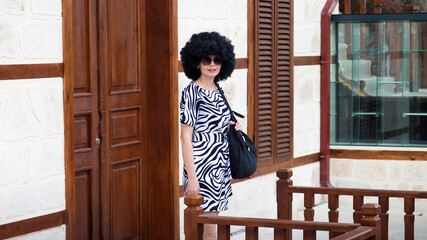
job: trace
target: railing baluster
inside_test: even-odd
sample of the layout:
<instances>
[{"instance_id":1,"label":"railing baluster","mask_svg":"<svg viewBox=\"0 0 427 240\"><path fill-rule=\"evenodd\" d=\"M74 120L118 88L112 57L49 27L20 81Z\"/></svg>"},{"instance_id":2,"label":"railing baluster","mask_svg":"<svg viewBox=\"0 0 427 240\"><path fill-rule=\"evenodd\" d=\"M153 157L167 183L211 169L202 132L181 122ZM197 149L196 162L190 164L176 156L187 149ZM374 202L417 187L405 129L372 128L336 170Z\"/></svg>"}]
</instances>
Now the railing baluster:
<instances>
[{"instance_id":1,"label":"railing baluster","mask_svg":"<svg viewBox=\"0 0 427 240\"><path fill-rule=\"evenodd\" d=\"M361 226L363 226L376 227L377 229L376 236L369 239L376 240L380 240L381 238L381 218L377 216L381 213L381 209L380 205L371 203L369 204L364 204L361 208L361 213L363 214L363 218L361 220Z\"/></svg>"},{"instance_id":2,"label":"railing baluster","mask_svg":"<svg viewBox=\"0 0 427 240\"><path fill-rule=\"evenodd\" d=\"M387 240L388 238L388 232L389 214L388 215L389 207L389 197L379 197L379 203L381 207L381 212L379 216L380 216L381 220L381 229L382 233L381 235L383 240Z\"/></svg>"},{"instance_id":3,"label":"railing baluster","mask_svg":"<svg viewBox=\"0 0 427 240\"><path fill-rule=\"evenodd\" d=\"M415 209L415 203L414 198L404 198L404 210L405 214L404 218L405 226L405 240L413 240L414 238L414 225L415 217L413 213Z\"/></svg>"},{"instance_id":4,"label":"railing baluster","mask_svg":"<svg viewBox=\"0 0 427 240\"><path fill-rule=\"evenodd\" d=\"M230 225L219 225L218 223L217 230L217 239L220 240L229 240L230 238Z\"/></svg>"},{"instance_id":5,"label":"railing baluster","mask_svg":"<svg viewBox=\"0 0 427 240\"><path fill-rule=\"evenodd\" d=\"M339 214L338 210L337 210L339 206L339 196L337 195L328 195L328 203L329 213L328 211L329 222L338 222ZM329 232L329 238L332 238L337 236L341 234L334 232Z\"/></svg>"},{"instance_id":6,"label":"railing baluster","mask_svg":"<svg viewBox=\"0 0 427 240\"><path fill-rule=\"evenodd\" d=\"M353 207L354 211L353 215L354 223L360 223L362 216L361 210L361 206L363 205L364 200L364 196L360 196L354 195L353 198Z\"/></svg>"},{"instance_id":7,"label":"railing baluster","mask_svg":"<svg viewBox=\"0 0 427 240\"><path fill-rule=\"evenodd\" d=\"M293 173L291 169L281 169L277 171L276 175L279 179L276 184L277 200L277 213L278 219L292 220L292 206L293 194L289 188L293 186L293 182L290 178L292 177ZM283 236L284 233L286 237L281 239L292 240L292 231L290 230L288 231L279 229L275 229L275 236Z\"/></svg>"},{"instance_id":8,"label":"railing baluster","mask_svg":"<svg viewBox=\"0 0 427 240\"><path fill-rule=\"evenodd\" d=\"M375 0L374 3L374 13L377 14L381 14L382 11L381 6L381 1L379 0Z\"/></svg>"},{"instance_id":9,"label":"railing baluster","mask_svg":"<svg viewBox=\"0 0 427 240\"><path fill-rule=\"evenodd\" d=\"M305 221L314 221L314 208L313 210L314 204L314 194L312 193L304 193L304 208L305 206L304 215ZM304 230L303 233L304 239L316 239L316 231L310 230Z\"/></svg>"},{"instance_id":10,"label":"railing baluster","mask_svg":"<svg viewBox=\"0 0 427 240\"><path fill-rule=\"evenodd\" d=\"M246 227L246 240L258 240L258 227Z\"/></svg>"},{"instance_id":11,"label":"railing baluster","mask_svg":"<svg viewBox=\"0 0 427 240\"><path fill-rule=\"evenodd\" d=\"M359 0L359 14L366 14L366 9L367 11L366 6L366 0Z\"/></svg>"}]
</instances>

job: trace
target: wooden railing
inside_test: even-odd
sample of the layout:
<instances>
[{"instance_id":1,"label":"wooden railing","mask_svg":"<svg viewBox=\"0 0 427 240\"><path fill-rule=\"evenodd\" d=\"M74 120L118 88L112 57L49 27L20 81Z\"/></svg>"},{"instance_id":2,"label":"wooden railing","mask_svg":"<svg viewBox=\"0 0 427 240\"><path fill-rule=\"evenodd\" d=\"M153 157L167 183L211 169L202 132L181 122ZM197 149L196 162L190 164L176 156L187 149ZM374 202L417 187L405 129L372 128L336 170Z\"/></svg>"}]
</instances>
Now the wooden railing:
<instances>
[{"instance_id":1,"label":"wooden railing","mask_svg":"<svg viewBox=\"0 0 427 240\"><path fill-rule=\"evenodd\" d=\"M184 211L184 231L186 240L190 240L203 239L204 224L213 224L217 225L217 232L218 240L223 240L230 239L230 226L245 226L246 239L254 240L259 238L258 230L260 227L267 228L274 228L274 239L287 239L293 229L299 229L311 234L304 234L304 239L315 239L316 231L328 231L336 236L333 240L354 239L380 239L381 231L381 221L378 215L380 212L380 206L377 204L366 204L361 207L361 215L363 215L359 224L316 222L285 220L254 218L224 217L219 216L205 215L203 210L200 206L203 202L203 197L199 195L195 196L185 196L184 203L188 206Z\"/></svg>"},{"instance_id":2,"label":"wooden railing","mask_svg":"<svg viewBox=\"0 0 427 240\"><path fill-rule=\"evenodd\" d=\"M405 239L410 240L414 239L414 226L415 218L414 214L415 208L415 199L427 199L427 192L411 191L384 190L368 189L344 188L307 187L294 186L291 179L292 174L292 170L288 169L282 169L277 172L278 181L277 182L277 198L278 218L288 220L292 219L292 199L294 193L300 193L304 194L304 213L305 221L313 221L314 217L314 200L315 194L323 194L328 195L329 222L338 222L338 217L339 197L345 195L353 197L353 217L354 223L362 223L362 208L365 196L373 197L377 197L381 210L379 215L381 219L381 239L388 239L389 209L389 198L399 198L404 199L404 209ZM307 231L303 233L312 236L313 232ZM335 236L333 232L329 235Z\"/></svg>"}]
</instances>

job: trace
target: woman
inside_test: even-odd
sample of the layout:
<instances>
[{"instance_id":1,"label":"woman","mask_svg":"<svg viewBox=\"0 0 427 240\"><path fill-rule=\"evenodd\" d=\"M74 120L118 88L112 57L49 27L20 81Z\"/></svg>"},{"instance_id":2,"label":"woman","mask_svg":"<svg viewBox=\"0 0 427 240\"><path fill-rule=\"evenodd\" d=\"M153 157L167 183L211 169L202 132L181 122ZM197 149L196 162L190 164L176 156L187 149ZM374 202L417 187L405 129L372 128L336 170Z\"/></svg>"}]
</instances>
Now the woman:
<instances>
[{"instance_id":1,"label":"woman","mask_svg":"<svg viewBox=\"0 0 427 240\"><path fill-rule=\"evenodd\" d=\"M192 80L183 90L180 105L181 141L184 164L183 182L185 195L194 195L201 194L204 198L204 202L201 206L207 214L217 215L221 211L228 210L228 199L232 194L230 181L231 177L227 136L228 128L232 125L238 130L242 130L240 120L235 123L230 120L230 112L222 98L216 83L229 77L234 70L235 56L231 42L226 38L215 32L203 32L198 34L194 34L181 51L181 60L185 74ZM215 225L205 225L204 232L204 239L216 239Z\"/></svg>"}]
</instances>

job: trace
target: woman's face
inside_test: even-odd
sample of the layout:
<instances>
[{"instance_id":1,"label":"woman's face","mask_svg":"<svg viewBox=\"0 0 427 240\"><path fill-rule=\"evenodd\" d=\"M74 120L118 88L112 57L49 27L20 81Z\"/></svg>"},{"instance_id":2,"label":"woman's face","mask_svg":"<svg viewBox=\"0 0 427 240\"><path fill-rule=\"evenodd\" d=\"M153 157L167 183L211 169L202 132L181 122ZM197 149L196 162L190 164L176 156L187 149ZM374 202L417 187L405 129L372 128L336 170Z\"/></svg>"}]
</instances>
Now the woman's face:
<instances>
[{"instance_id":1,"label":"woman's face","mask_svg":"<svg viewBox=\"0 0 427 240\"><path fill-rule=\"evenodd\" d=\"M202 59L199 65L201 72L201 76L203 77L210 78L214 78L219 74L221 67L222 62L221 61L219 58L215 57L215 55L209 55L209 56Z\"/></svg>"}]
</instances>

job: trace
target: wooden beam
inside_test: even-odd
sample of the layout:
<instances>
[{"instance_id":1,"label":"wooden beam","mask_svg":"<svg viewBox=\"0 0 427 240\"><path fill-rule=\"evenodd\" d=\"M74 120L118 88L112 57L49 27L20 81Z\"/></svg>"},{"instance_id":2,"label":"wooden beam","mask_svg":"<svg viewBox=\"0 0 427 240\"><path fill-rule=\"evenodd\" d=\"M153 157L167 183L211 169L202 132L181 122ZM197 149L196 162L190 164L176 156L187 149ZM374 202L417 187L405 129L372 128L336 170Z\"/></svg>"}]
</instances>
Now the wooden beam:
<instances>
[{"instance_id":1,"label":"wooden beam","mask_svg":"<svg viewBox=\"0 0 427 240\"><path fill-rule=\"evenodd\" d=\"M303 56L301 57L294 57L294 66L298 66L313 65L320 65L320 56Z\"/></svg>"},{"instance_id":2,"label":"wooden beam","mask_svg":"<svg viewBox=\"0 0 427 240\"><path fill-rule=\"evenodd\" d=\"M177 20L177 0L145 1L146 15L146 47L146 60L146 76L148 84L145 85L147 104L146 113L148 117L146 121L147 129L147 150L146 154L148 187L147 185L148 213L148 239L179 239L179 188L178 179L179 172L178 157L179 153L178 120L178 79Z\"/></svg>"},{"instance_id":3,"label":"wooden beam","mask_svg":"<svg viewBox=\"0 0 427 240\"><path fill-rule=\"evenodd\" d=\"M341 150L331 149L330 154L331 158L359 159L365 159L388 160L399 160L422 161L427 161L427 152L407 151L396 151L384 150L386 151L378 150Z\"/></svg>"},{"instance_id":4,"label":"wooden beam","mask_svg":"<svg viewBox=\"0 0 427 240\"><path fill-rule=\"evenodd\" d=\"M65 215L66 217L65 211L62 211L54 213L40 216L32 218L6 224L0 225L0 239L5 239L14 237L30 233L35 232L54 227L60 226L65 224Z\"/></svg>"},{"instance_id":5,"label":"wooden beam","mask_svg":"<svg viewBox=\"0 0 427 240\"><path fill-rule=\"evenodd\" d=\"M25 79L42 78L63 77L64 68L62 63L50 63L48 64L28 64L6 65L0 65L0 80L6 80Z\"/></svg>"}]
</instances>

